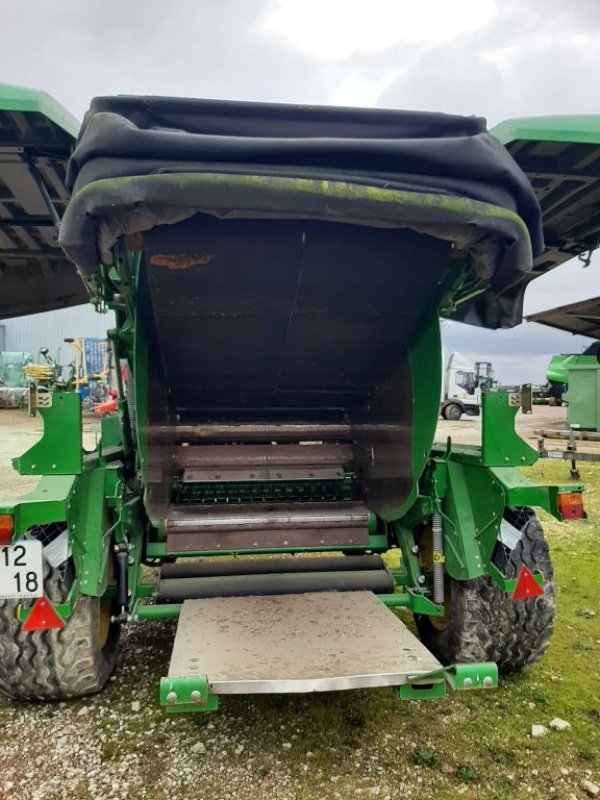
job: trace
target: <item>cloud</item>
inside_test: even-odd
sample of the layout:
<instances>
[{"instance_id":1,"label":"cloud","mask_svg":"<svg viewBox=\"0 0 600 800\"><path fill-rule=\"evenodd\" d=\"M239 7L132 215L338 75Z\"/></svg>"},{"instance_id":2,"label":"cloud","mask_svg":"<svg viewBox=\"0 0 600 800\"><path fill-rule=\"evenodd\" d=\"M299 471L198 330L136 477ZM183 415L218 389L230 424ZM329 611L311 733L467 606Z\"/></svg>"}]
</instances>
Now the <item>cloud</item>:
<instances>
[{"instance_id":1,"label":"cloud","mask_svg":"<svg viewBox=\"0 0 600 800\"><path fill-rule=\"evenodd\" d=\"M417 43L427 45L447 42L461 32L474 30L490 21L494 17L495 0L458 0L442 3L437 0L421 0L418 4L411 0L370 0L368 8L362 4L350 4L345 0L278 0L261 25L262 30L281 36L297 49L318 60L336 61L362 53L373 54L394 46Z\"/></svg>"},{"instance_id":2,"label":"cloud","mask_svg":"<svg viewBox=\"0 0 600 800\"><path fill-rule=\"evenodd\" d=\"M3 22L0 34L0 67L3 81L47 90L81 119L93 95L130 93L274 101L327 102L330 93L327 74L311 59L290 47L286 41L261 30L260 21L268 14L273 0L182 0L170 3L154 0L136 3L119 0L45 0L22 0L3 9Z\"/></svg>"},{"instance_id":3,"label":"cloud","mask_svg":"<svg viewBox=\"0 0 600 800\"><path fill-rule=\"evenodd\" d=\"M0 72L3 81L44 89L81 118L94 94L157 94L251 100L368 105L440 110L486 116L492 124L513 116L558 113L597 113L600 93L600 1L594 0L425 0L373 0L361 4L339 0L148 0L140 4L117 0L22 0L4 5L0 39ZM491 354L506 373L501 380L543 380L544 360L556 351L578 349L582 341L541 326L522 326L512 331L490 332L454 324L445 334L454 349L482 358ZM529 313L598 294L599 256L586 271L575 260L530 284L525 307Z\"/></svg>"},{"instance_id":4,"label":"cloud","mask_svg":"<svg viewBox=\"0 0 600 800\"><path fill-rule=\"evenodd\" d=\"M473 32L462 33L443 46L427 49L383 91L378 99L378 105L397 107L442 110L458 113L484 115L492 125L510 117L557 113L596 113L600 86L597 67L600 54L600 3L565 4L551 1L545 3L543 15L538 2L531 0L505 0L490 23ZM391 52L388 60L394 61Z\"/></svg>"}]
</instances>

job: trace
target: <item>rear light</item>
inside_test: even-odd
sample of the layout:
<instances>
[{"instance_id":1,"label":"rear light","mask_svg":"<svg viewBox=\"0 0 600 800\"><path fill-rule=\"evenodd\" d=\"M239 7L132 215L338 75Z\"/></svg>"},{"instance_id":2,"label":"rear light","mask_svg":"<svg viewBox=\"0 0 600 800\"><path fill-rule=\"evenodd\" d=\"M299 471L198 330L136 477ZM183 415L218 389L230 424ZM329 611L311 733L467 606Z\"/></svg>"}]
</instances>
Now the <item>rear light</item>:
<instances>
[{"instance_id":1,"label":"rear light","mask_svg":"<svg viewBox=\"0 0 600 800\"><path fill-rule=\"evenodd\" d=\"M13 516L9 515L0 515L0 547L10 545L12 541L14 526Z\"/></svg>"},{"instance_id":2,"label":"rear light","mask_svg":"<svg viewBox=\"0 0 600 800\"><path fill-rule=\"evenodd\" d=\"M557 501L558 509L563 519L575 520L584 518L585 514L583 506L582 497L580 492L561 492L557 494Z\"/></svg>"}]
</instances>

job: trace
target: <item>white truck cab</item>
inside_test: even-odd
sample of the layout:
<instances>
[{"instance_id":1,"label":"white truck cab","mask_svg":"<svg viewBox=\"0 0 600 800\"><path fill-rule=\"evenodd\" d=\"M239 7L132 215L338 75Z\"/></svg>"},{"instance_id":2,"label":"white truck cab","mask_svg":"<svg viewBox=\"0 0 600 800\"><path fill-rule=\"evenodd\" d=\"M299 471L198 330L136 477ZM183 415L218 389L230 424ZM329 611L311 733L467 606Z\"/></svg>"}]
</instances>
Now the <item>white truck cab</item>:
<instances>
[{"instance_id":1,"label":"white truck cab","mask_svg":"<svg viewBox=\"0 0 600 800\"><path fill-rule=\"evenodd\" d=\"M479 376L475 366L467 361L462 355L456 352L450 352L444 349L443 353L442 376L442 386L440 412L445 419L452 420L459 420L463 414L478 416L480 412L481 392Z\"/></svg>"}]
</instances>

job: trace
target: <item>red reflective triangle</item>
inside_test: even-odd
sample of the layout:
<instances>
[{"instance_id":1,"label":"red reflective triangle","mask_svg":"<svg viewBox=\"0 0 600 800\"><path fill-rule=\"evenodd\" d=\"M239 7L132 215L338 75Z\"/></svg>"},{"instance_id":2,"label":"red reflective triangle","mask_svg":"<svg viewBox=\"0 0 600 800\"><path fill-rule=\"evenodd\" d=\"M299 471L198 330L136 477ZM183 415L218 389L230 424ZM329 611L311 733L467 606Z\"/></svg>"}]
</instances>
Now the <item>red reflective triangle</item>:
<instances>
[{"instance_id":1,"label":"red reflective triangle","mask_svg":"<svg viewBox=\"0 0 600 800\"><path fill-rule=\"evenodd\" d=\"M65 626L64 620L59 616L51 602L44 597L38 597L35 601L27 618L23 625L22 630L24 632L54 629L59 629Z\"/></svg>"},{"instance_id":2,"label":"red reflective triangle","mask_svg":"<svg viewBox=\"0 0 600 800\"><path fill-rule=\"evenodd\" d=\"M516 601L542 595L544 594L544 587L540 586L531 572L526 566L523 565L518 576L514 592L511 598Z\"/></svg>"}]
</instances>

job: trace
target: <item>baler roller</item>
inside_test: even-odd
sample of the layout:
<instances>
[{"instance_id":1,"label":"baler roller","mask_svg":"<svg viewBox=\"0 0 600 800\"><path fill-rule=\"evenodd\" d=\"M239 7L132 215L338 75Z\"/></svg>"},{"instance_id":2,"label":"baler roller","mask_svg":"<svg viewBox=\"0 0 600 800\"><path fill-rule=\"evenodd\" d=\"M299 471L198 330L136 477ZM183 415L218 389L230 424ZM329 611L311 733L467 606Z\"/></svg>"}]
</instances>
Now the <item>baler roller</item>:
<instances>
[{"instance_id":1,"label":"baler roller","mask_svg":"<svg viewBox=\"0 0 600 800\"><path fill-rule=\"evenodd\" d=\"M208 445L180 447L176 449L174 463L177 468L217 468L277 466L303 466L342 465L351 463L353 458L352 449L349 445L327 444L307 444L305 445Z\"/></svg>"},{"instance_id":2,"label":"baler roller","mask_svg":"<svg viewBox=\"0 0 600 800\"><path fill-rule=\"evenodd\" d=\"M321 556L313 557L257 559L241 558L196 562L192 561L163 565L160 574L161 579L218 577L238 575L275 574L284 574L310 572L339 572L383 569L383 561L379 555L351 555L343 557L335 556L331 557Z\"/></svg>"},{"instance_id":3,"label":"baler roller","mask_svg":"<svg viewBox=\"0 0 600 800\"><path fill-rule=\"evenodd\" d=\"M293 530L301 528L318 528L323 529L340 527L349 528L367 528L369 519L368 509L362 503L342 502L332 503L308 503L264 505L215 505L187 506L183 508L173 507L167 523L168 532L199 532L216 530L224 532L242 529L246 531L271 529L284 530Z\"/></svg>"},{"instance_id":4,"label":"baler roller","mask_svg":"<svg viewBox=\"0 0 600 800\"><path fill-rule=\"evenodd\" d=\"M365 590L380 594L392 593L395 587L394 578L384 569L371 570L262 574L221 576L215 577L160 579L158 587L157 602L162 603L172 602L177 603L189 599L262 595L281 595L328 591L352 591Z\"/></svg>"},{"instance_id":5,"label":"baler roller","mask_svg":"<svg viewBox=\"0 0 600 800\"><path fill-rule=\"evenodd\" d=\"M173 438L178 442L215 441L235 442L258 441L335 441L351 439L351 425L343 423L328 423L318 424L297 422L285 424L269 423L239 424L213 423L189 425L163 426L154 426L148 431L155 441Z\"/></svg>"}]
</instances>

